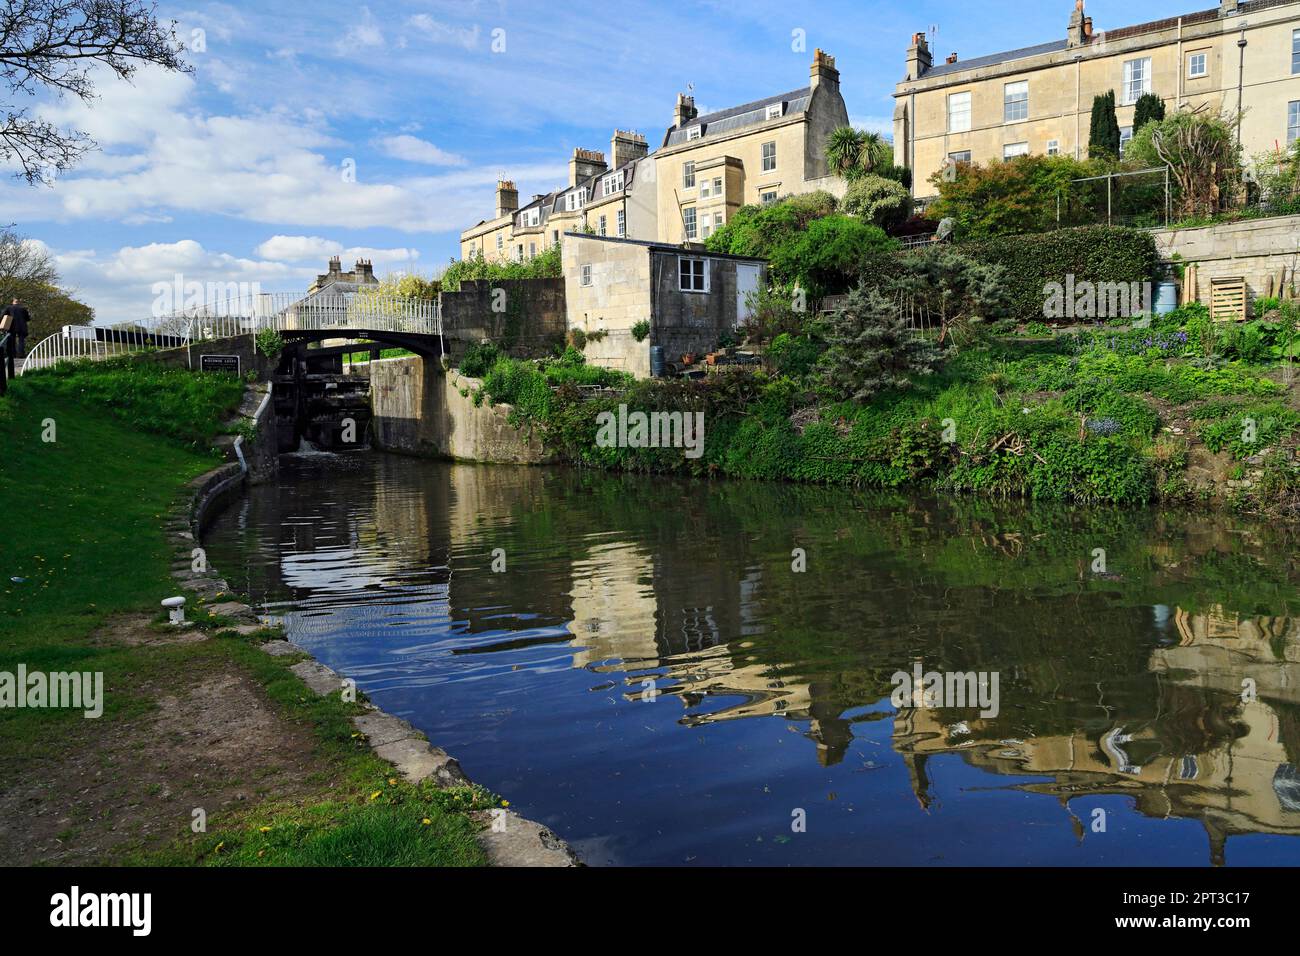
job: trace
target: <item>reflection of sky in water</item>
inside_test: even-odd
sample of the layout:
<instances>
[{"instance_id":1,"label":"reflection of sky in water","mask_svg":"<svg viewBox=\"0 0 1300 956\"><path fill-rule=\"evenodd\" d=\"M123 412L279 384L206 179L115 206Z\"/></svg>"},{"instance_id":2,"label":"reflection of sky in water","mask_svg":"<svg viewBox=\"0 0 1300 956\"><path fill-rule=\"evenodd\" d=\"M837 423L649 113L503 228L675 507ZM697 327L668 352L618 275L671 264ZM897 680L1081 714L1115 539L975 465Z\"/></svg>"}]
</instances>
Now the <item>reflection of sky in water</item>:
<instances>
[{"instance_id":1,"label":"reflection of sky in water","mask_svg":"<svg viewBox=\"0 0 1300 956\"><path fill-rule=\"evenodd\" d=\"M466 467L363 456L339 474L320 462L290 465L280 485L259 488L214 525L207 542L214 565L264 598L267 612L285 615L291 636L459 758L469 773L575 843L591 862L1069 864L1294 863L1300 826L1295 756L1300 728L1300 639L1290 617L1246 617L1213 604L1191 613L1180 603L1213 573L1218 562L1239 578L1240 531L1196 528L1197 552L1181 528L1159 530L1136 515L1128 529L1105 522L1111 576L1095 583L1051 550L1023 543L1080 537L1077 554L1087 555L1096 536L1073 511L1012 506L964 514L961 503L929 505L758 485L695 485L574 475L558 470ZM917 661L939 668L1001 672L1002 714L991 721L967 711L894 711L888 675ZM1255 555L1268 584L1237 583L1258 606L1276 593L1267 545ZM1107 834L1078 834L1096 807L1109 812ZM789 572L792 541L809 550L809 573ZM1244 676L1258 681L1260 700L1244 704L1236 698ZM807 833L790 832L793 811L807 813ZM496 547L506 550L506 574L489 568Z\"/></svg>"}]
</instances>

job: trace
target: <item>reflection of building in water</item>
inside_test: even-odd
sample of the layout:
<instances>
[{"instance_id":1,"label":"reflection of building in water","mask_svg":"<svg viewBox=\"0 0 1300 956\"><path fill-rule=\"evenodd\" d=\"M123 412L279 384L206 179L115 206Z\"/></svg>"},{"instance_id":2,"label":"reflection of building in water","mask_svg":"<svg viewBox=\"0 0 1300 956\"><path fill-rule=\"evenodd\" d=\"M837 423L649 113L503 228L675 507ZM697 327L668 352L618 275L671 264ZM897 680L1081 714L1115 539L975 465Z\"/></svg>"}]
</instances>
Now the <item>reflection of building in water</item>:
<instances>
[{"instance_id":1,"label":"reflection of building in water","mask_svg":"<svg viewBox=\"0 0 1300 956\"><path fill-rule=\"evenodd\" d=\"M846 721L838 719L838 707L822 708L813 701L813 684L782 679L770 664L748 658L742 635L755 633L761 609L756 600L762 572L749 568L738 583L709 594L710 603L690 604L683 602L704 599L692 591L696 577L667 581L654 556L638 545L621 542L592 546L584 559L574 562L571 598L573 607L574 665L602 673L622 673L626 698L636 698L652 688L658 695L678 697L689 711L679 721L687 727L746 717L778 716L811 723L808 735L817 745L820 763L837 763L852 738Z\"/></svg>"},{"instance_id":2,"label":"reflection of building in water","mask_svg":"<svg viewBox=\"0 0 1300 956\"><path fill-rule=\"evenodd\" d=\"M1212 862L1223 863L1229 835L1260 832L1300 835L1300 775L1296 770L1297 733L1293 710L1300 704L1300 621L1284 618L1234 618L1218 610L1196 615L1177 609L1175 619L1182 643L1153 651L1149 670L1162 676L1158 717L1141 725L1127 726L1121 714L1106 729L1040 736L1025 740L990 739L978 718L956 722L941 709L905 709L895 717L893 744L906 761L918 799L927 807L931 799L926 761L932 754L959 753L973 765L1002 775L1044 775L1054 779L1021 786L1026 791L1056 795L1064 802L1087 793L1132 795L1140 812L1155 818L1178 817L1199 819L1209 835ZM1242 699L1243 680L1254 679L1259 699Z\"/></svg>"}]
</instances>

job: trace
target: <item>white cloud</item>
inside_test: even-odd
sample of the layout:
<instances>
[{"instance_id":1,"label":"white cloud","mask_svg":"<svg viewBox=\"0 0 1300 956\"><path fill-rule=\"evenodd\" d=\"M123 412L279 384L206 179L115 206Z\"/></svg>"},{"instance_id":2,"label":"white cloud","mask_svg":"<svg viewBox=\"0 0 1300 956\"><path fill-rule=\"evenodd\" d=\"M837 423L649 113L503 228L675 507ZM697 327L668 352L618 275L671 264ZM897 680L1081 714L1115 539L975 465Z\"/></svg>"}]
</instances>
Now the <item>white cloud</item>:
<instances>
[{"instance_id":1,"label":"white cloud","mask_svg":"<svg viewBox=\"0 0 1300 956\"><path fill-rule=\"evenodd\" d=\"M404 134L394 136L380 137L375 144L388 156L408 162L439 166L465 166L467 162L466 158L445 151L434 144L411 135Z\"/></svg>"},{"instance_id":2,"label":"white cloud","mask_svg":"<svg viewBox=\"0 0 1300 956\"><path fill-rule=\"evenodd\" d=\"M437 44L455 45L470 51L478 47L481 31L480 25L476 24L472 27L458 27L436 20L427 14L422 13L409 17L405 24L407 30L416 33L420 39Z\"/></svg>"},{"instance_id":3,"label":"white cloud","mask_svg":"<svg viewBox=\"0 0 1300 956\"><path fill-rule=\"evenodd\" d=\"M343 37L336 45L336 50L342 55L348 55L355 52L356 48L374 48L383 46L385 41L383 33L368 7L361 7L361 22L356 22L351 25Z\"/></svg>"},{"instance_id":4,"label":"white cloud","mask_svg":"<svg viewBox=\"0 0 1300 956\"><path fill-rule=\"evenodd\" d=\"M276 235L258 245L254 251L260 257L271 260L291 262L298 262L308 260L323 260L343 252L343 244L316 236L298 236Z\"/></svg>"},{"instance_id":5,"label":"white cloud","mask_svg":"<svg viewBox=\"0 0 1300 956\"><path fill-rule=\"evenodd\" d=\"M347 228L390 228L408 232L460 230L489 213L498 167L466 166L408 179L384 177L381 154L369 156L325 127L279 110L236 116L205 115L190 105L196 88L190 77L143 69L134 84L104 83L102 100L90 108L74 101L49 105L44 112L53 120L90 132L106 149L60 180L52 189L35 190L12 182L0 182L0 203L14 220L115 220L136 223L177 219L184 213L229 217L284 226ZM566 175L563 164L512 166L514 179L549 188ZM395 137L396 147L427 162L460 160L415 137ZM344 175L343 162L351 152L356 162L354 181Z\"/></svg>"},{"instance_id":6,"label":"white cloud","mask_svg":"<svg viewBox=\"0 0 1300 956\"><path fill-rule=\"evenodd\" d=\"M300 236L276 235L258 245L254 251L256 255L265 260L296 263L301 262L324 263L332 256L338 255L347 263L360 259L366 259L377 265L396 263L410 263L419 258L418 250L402 247L396 248L346 247L340 242L316 236Z\"/></svg>"}]
</instances>

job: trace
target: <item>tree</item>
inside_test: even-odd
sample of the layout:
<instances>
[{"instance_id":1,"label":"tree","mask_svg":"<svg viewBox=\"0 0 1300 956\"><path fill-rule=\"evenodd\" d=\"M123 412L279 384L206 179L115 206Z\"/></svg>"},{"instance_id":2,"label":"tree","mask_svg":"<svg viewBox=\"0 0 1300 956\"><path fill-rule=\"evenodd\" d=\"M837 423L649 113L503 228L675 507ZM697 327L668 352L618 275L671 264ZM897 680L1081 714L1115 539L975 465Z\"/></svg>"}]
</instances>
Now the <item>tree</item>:
<instances>
[{"instance_id":1,"label":"tree","mask_svg":"<svg viewBox=\"0 0 1300 956\"><path fill-rule=\"evenodd\" d=\"M94 72L104 66L120 79L129 79L142 64L154 64L169 70L188 72L192 69L181 58L184 48L176 37L174 20L164 27L155 17L155 7L136 0L0 0L0 74L13 101L46 90L62 97L70 94L86 104L95 101ZM13 102L0 105L0 160L17 163L22 169L14 175L34 184L51 180L55 174L71 167L95 142L83 131L61 128Z\"/></svg>"},{"instance_id":2,"label":"tree","mask_svg":"<svg viewBox=\"0 0 1300 956\"><path fill-rule=\"evenodd\" d=\"M932 342L917 333L892 299L874 289L860 286L848 295L845 305L827 320L825 332L828 348L819 361L819 370L825 385L835 393L864 404L883 391L909 388L912 376L932 374L943 361L945 353Z\"/></svg>"},{"instance_id":3,"label":"tree","mask_svg":"<svg viewBox=\"0 0 1300 956\"><path fill-rule=\"evenodd\" d=\"M778 202L763 206L747 204L736 211L722 228L714 232L705 242L710 251L772 259L779 248L795 241L812 221L833 214L838 206L834 196L823 191L784 197Z\"/></svg>"},{"instance_id":4,"label":"tree","mask_svg":"<svg viewBox=\"0 0 1300 956\"><path fill-rule=\"evenodd\" d=\"M1107 157L1116 158L1120 155L1120 132L1116 112L1114 91L1112 90L1094 97L1089 138L1089 157L1094 159Z\"/></svg>"},{"instance_id":5,"label":"tree","mask_svg":"<svg viewBox=\"0 0 1300 956\"><path fill-rule=\"evenodd\" d=\"M1233 118L1206 112L1201 108L1179 110L1163 120L1150 122L1135 135L1128 148L1129 158L1134 162L1155 166L1167 166L1175 184L1175 209L1180 217L1210 216L1218 212L1225 198L1235 200L1242 187L1240 148L1236 140Z\"/></svg>"},{"instance_id":6,"label":"tree","mask_svg":"<svg viewBox=\"0 0 1300 956\"><path fill-rule=\"evenodd\" d=\"M888 231L896 228L908 219L912 210L912 200L909 190L895 180L876 175L867 175L856 180L850 184L840 205L842 210Z\"/></svg>"},{"instance_id":7,"label":"tree","mask_svg":"<svg viewBox=\"0 0 1300 956\"><path fill-rule=\"evenodd\" d=\"M1133 129L1135 134L1151 121L1161 121L1165 119L1166 109L1163 98L1153 93L1144 93L1138 100L1135 106Z\"/></svg>"},{"instance_id":8,"label":"tree","mask_svg":"<svg viewBox=\"0 0 1300 956\"><path fill-rule=\"evenodd\" d=\"M771 258L771 272L778 281L796 282L814 299L843 292L856 282L861 267L875 251L895 245L880 228L850 217L836 214L814 220L791 241L785 243L775 249Z\"/></svg>"},{"instance_id":9,"label":"tree","mask_svg":"<svg viewBox=\"0 0 1300 956\"><path fill-rule=\"evenodd\" d=\"M879 132L859 130L846 126L833 130L826 141L825 152L832 173L849 182L870 174L877 174L892 168L893 154L892 148Z\"/></svg>"},{"instance_id":10,"label":"tree","mask_svg":"<svg viewBox=\"0 0 1300 956\"><path fill-rule=\"evenodd\" d=\"M63 325L85 325L93 322L94 310L78 301L58 286L60 280L53 261L43 245L24 239L10 230L0 231L0 299L6 304L17 296L31 311L28 338L29 347L57 332Z\"/></svg>"},{"instance_id":11,"label":"tree","mask_svg":"<svg viewBox=\"0 0 1300 956\"><path fill-rule=\"evenodd\" d=\"M891 296L901 314L907 318L910 325L926 330L938 329L940 344L965 345L975 337L978 326L986 321L1005 318L1011 313L1007 277L1003 267L984 263L946 246L934 246L904 257L898 274L882 291Z\"/></svg>"}]
</instances>

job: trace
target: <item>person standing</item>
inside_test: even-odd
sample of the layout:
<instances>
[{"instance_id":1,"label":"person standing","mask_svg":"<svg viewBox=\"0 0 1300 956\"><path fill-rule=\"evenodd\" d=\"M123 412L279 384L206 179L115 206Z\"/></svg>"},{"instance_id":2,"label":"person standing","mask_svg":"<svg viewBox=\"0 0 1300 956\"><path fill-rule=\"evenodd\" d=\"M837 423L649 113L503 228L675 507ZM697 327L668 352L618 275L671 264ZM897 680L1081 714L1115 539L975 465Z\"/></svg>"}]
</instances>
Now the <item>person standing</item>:
<instances>
[{"instance_id":1,"label":"person standing","mask_svg":"<svg viewBox=\"0 0 1300 956\"><path fill-rule=\"evenodd\" d=\"M25 344L28 333L30 316L28 309L20 303L18 298L14 297L11 304L5 307L0 316L9 317L8 327L16 342L16 354L20 357L26 354Z\"/></svg>"}]
</instances>

